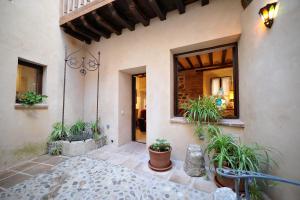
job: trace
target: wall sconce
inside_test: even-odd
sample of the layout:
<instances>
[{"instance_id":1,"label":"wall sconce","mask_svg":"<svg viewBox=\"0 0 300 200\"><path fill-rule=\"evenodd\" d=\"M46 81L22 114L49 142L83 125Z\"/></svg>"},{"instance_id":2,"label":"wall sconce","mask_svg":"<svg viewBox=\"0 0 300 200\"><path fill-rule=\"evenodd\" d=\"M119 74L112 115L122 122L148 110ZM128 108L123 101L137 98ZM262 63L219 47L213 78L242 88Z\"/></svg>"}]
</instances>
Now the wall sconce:
<instances>
[{"instance_id":1,"label":"wall sconce","mask_svg":"<svg viewBox=\"0 0 300 200\"><path fill-rule=\"evenodd\" d=\"M266 6L260 9L259 14L261 17L266 27L271 28L275 17L276 17L279 7L279 3L278 2L274 2L274 3L267 4Z\"/></svg>"}]
</instances>

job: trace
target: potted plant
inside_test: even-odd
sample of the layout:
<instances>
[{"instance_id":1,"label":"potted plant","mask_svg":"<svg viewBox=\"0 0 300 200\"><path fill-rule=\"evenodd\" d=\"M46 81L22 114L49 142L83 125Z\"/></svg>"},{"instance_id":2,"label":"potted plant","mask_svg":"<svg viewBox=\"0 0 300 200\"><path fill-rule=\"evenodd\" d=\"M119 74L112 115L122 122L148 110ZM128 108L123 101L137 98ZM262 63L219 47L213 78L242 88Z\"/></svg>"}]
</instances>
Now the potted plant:
<instances>
[{"instance_id":1,"label":"potted plant","mask_svg":"<svg viewBox=\"0 0 300 200\"><path fill-rule=\"evenodd\" d=\"M88 131L86 129L87 125L84 121L80 120L77 120L70 128L68 138L70 142L73 141L81 141L81 140L85 141L89 136Z\"/></svg>"},{"instance_id":2,"label":"potted plant","mask_svg":"<svg viewBox=\"0 0 300 200\"><path fill-rule=\"evenodd\" d=\"M162 139L156 139L156 141L154 144L150 145L148 149L149 149L150 160L149 160L148 164L151 169L157 171L166 171L172 168L172 163L170 159L172 149L170 143L166 141L168 140Z\"/></svg>"},{"instance_id":3,"label":"potted plant","mask_svg":"<svg viewBox=\"0 0 300 200\"><path fill-rule=\"evenodd\" d=\"M197 99L190 99L189 102L183 105L184 115L187 121L195 126L195 133L199 138L200 139L204 139L205 133L211 134L215 134L216 132L220 132L219 128L216 126L218 122L222 117L221 116L221 112L217 106L215 102L215 98L213 96L207 97L206 96L202 97L198 96L200 97Z\"/></svg>"},{"instance_id":4,"label":"potted plant","mask_svg":"<svg viewBox=\"0 0 300 200\"><path fill-rule=\"evenodd\" d=\"M40 95L35 92L29 91L25 93L24 94L17 98L17 102L19 102L23 105L28 106L32 106L39 103L41 103L48 97L45 95Z\"/></svg>"},{"instance_id":5,"label":"potted plant","mask_svg":"<svg viewBox=\"0 0 300 200\"><path fill-rule=\"evenodd\" d=\"M67 139L66 138L69 130L70 129L66 126L63 127L61 122L57 122L52 126L53 128L51 134L50 132L49 140L47 143L47 149L48 153L52 155L56 155L61 154L62 150L62 145L61 140Z\"/></svg>"},{"instance_id":6,"label":"potted plant","mask_svg":"<svg viewBox=\"0 0 300 200\"><path fill-rule=\"evenodd\" d=\"M269 167L270 161L275 162L270 159L269 154L270 150L257 144L253 145L248 145L239 143L232 135L226 135L221 133L217 133L211 137L205 151L209 156L211 165L212 163L215 168L229 168L237 170L241 170L258 172L262 172L265 167ZM215 173L215 180L216 184L220 187L228 187L234 189L234 180L220 176ZM259 199L261 195L260 191L259 186L256 181L253 181L250 190L251 199ZM242 180L240 183L240 192L243 192L244 188L244 183Z\"/></svg>"}]
</instances>

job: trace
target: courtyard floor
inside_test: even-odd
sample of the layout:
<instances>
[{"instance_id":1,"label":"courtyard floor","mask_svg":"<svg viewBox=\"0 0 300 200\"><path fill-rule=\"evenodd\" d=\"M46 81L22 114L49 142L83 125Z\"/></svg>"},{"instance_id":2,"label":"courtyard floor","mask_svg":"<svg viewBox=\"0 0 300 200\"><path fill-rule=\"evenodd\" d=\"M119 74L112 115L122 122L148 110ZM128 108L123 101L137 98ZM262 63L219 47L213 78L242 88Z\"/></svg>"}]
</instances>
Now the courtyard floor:
<instances>
[{"instance_id":1,"label":"courtyard floor","mask_svg":"<svg viewBox=\"0 0 300 200\"><path fill-rule=\"evenodd\" d=\"M148 168L148 164L149 156L145 144L133 142L119 147L108 145L84 155L69 158L62 156L52 156L44 155L34 159L0 172L0 199L196 199L200 200L213 199L213 193L216 189L216 185L205 177L189 177L183 170L183 162L174 160L172 170L165 172L154 172Z\"/></svg>"}]
</instances>

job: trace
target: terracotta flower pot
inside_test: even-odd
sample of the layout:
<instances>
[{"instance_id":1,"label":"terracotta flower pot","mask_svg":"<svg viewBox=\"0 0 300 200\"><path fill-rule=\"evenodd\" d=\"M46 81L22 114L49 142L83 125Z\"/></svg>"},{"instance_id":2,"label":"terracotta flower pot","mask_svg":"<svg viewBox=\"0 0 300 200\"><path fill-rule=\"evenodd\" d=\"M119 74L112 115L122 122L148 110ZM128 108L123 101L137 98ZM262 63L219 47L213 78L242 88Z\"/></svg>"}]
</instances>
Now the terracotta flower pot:
<instances>
[{"instance_id":1,"label":"terracotta flower pot","mask_svg":"<svg viewBox=\"0 0 300 200\"><path fill-rule=\"evenodd\" d=\"M150 160L149 160L148 164L151 169L157 171L166 171L172 168L172 163L170 159L171 155L171 153L172 149L170 147L170 150L165 152L161 152L155 151L151 149L150 150L150 146L148 149L149 149Z\"/></svg>"}]
</instances>

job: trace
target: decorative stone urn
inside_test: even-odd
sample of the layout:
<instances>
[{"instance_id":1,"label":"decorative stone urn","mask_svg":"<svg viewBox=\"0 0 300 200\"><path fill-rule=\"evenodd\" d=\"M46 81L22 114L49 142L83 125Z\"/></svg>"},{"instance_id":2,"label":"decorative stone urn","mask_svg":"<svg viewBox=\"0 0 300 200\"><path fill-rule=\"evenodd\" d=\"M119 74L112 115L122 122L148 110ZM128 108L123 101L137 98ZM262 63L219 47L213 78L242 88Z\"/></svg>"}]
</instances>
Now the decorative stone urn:
<instances>
[{"instance_id":1,"label":"decorative stone urn","mask_svg":"<svg viewBox=\"0 0 300 200\"><path fill-rule=\"evenodd\" d=\"M187 149L185 161L184 166L184 170L189 176L196 177L205 175L205 165L204 154L202 150L200 145L192 144L190 144Z\"/></svg>"}]
</instances>

